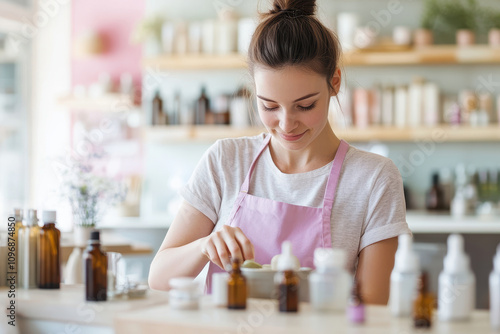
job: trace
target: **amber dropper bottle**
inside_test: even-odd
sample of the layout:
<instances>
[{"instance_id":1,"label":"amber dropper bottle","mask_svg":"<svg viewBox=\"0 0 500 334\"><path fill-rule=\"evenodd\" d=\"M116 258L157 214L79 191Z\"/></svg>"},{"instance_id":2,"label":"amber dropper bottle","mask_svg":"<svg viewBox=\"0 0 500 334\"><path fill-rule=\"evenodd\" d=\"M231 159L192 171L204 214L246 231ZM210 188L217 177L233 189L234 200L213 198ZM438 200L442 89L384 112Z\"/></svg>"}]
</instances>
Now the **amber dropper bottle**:
<instances>
[{"instance_id":1,"label":"amber dropper bottle","mask_svg":"<svg viewBox=\"0 0 500 334\"><path fill-rule=\"evenodd\" d=\"M434 305L435 300L433 295L428 292L428 275L425 271L419 276L418 287L418 294L414 302L413 313L414 311L413 319L415 328L430 328L432 324L432 317Z\"/></svg>"},{"instance_id":2,"label":"amber dropper bottle","mask_svg":"<svg viewBox=\"0 0 500 334\"><path fill-rule=\"evenodd\" d=\"M246 309L247 289L246 280L241 271L240 266L240 260L237 258L232 258L232 269L229 276L228 281L228 301L227 305L228 309Z\"/></svg>"},{"instance_id":3,"label":"amber dropper bottle","mask_svg":"<svg viewBox=\"0 0 500 334\"><path fill-rule=\"evenodd\" d=\"M86 298L87 301L107 301L107 256L100 248L100 235L99 231L92 231L88 244L84 254L85 274Z\"/></svg>"},{"instance_id":4,"label":"amber dropper bottle","mask_svg":"<svg viewBox=\"0 0 500 334\"><path fill-rule=\"evenodd\" d=\"M275 283L278 287L278 292L279 312L298 312L299 304L299 283L300 279L296 273L300 268L300 265L295 257L292 253L292 246L290 241L284 241L282 244L282 252L279 257L277 266L278 272L275 277Z\"/></svg>"},{"instance_id":5,"label":"amber dropper bottle","mask_svg":"<svg viewBox=\"0 0 500 334\"><path fill-rule=\"evenodd\" d=\"M43 211L42 218L44 225L40 230L38 248L39 269L38 272L38 285L40 289L60 289L60 231L55 227L56 217L56 211Z\"/></svg>"}]
</instances>

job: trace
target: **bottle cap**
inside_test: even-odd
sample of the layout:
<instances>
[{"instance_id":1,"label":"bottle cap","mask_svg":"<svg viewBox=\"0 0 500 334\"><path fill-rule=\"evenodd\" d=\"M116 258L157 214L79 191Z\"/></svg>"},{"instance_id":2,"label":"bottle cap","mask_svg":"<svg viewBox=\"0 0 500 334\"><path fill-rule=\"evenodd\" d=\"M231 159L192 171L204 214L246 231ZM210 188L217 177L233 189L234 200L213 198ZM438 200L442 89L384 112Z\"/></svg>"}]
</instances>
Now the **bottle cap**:
<instances>
[{"instance_id":1,"label":"bottle cap","mask_svg":"<svg viewBox=\"0 0 500 334\"><path fill-rule=\"evenodd\" d=\"M458 234L453 234L448 237L448 250L446 255L444 259L444 271L448 273L461 273L466 272L470 270L470 260L468 255L464 251L464 241L462 236Z\"/></svg>"},{"instance_id":2,"label":"bottle cap","mask_svg":"<svg viewBox=\"0 0 500 334\"><path fill-rule=\"evenodd\" d=\"M93 241L99 241L100 239L100 232L97 230L92 230L94 231L91 231L90 235L90 239L88 240Z\"/></svg>"},{"instance_id":3,"label":"bottle cap","mask_svg":"<svg viewBox=\"0 0 500 334\"><path fill-rule=\"evenodd\" d=\"M314 266L317 268L344 268L346 260L346 255L345 250L338 248L316 248L314 252Z\"/></svg>"},{"instance_id":4,"label":"bottle cap","mask_svg":"<svg viewBox=\"0 0 500 334\"><path fill-rule=\"evenodd\" d=\"M300 263L298 259L292 253L292 245L290 241L284 241L282 244L282 252L278 260L277 269L280 271L291 270L298 271L300 268Z\"/></svg>"},{"instance_id":5,"label":"bottle cap","mask_svg":"<svg viewBox=\"0 0 500 334\"><path fill-rule=\"evenodd\" d=\"M198 289L199 285L198 282L195 281L193 277L175 277L177 278L172 278L169 280L169 284L172 289L190 290L194 290Z\"/></svg>"},{"instance_id":6,"label":"bottle cap","mask_svg":"<svg viewBox=\"0 0 500 334\"><path fill-rule=\"evenodd\" d=\"M23 219L23 213L22 209L18 208L15 208L14 211L14 216L17 222L18 221L22 221Z\"/></svg>"},{"instance_id":7,"label":"bottle cap","mask_svg":"<svg viewBox=\"0 0 500 334\"><path fill-rule=\"evenodd\" d=\"M26 215L23 220L23 224L26 226L36 226L38 223L37 212L38 211L33 209L29 209L27 210L26 211Z\"/></svg>"},{"instance_id":8,"label":"bottle cap","mask_svg":"<svg viewBox=\"0 0 500 334\"><path fill-rule=\"evenodd\" d=\"M395 263L394 270L398 272L415 272L419 271L420 263L418 255L416 253L412 248L412 237L408 234L403 234L398 237L398 248L396 252L395 259Z\"/></svg>"},{"instance_id":9,"label":"bottle cap","mask_svg":"<svg viewBox=\"0 0 500 334\"><path fill-rule=\"evenodd\" d=\"M497 251L495 256L494 257L493 261L494 265L494 271L498 273L500 273L500 243L497 247Z\"/></svg>"},{"instance_id":10,"label":"bottle cap","mask_svg":"<svg viewBox=\"0 0 500 334\"><path fill-rule=\"evenodd\" d=\"M42 213L42 219L44 223L55 223L56 221L56 211L46 210L45 209Z\"/></svg>"}]
</instances>

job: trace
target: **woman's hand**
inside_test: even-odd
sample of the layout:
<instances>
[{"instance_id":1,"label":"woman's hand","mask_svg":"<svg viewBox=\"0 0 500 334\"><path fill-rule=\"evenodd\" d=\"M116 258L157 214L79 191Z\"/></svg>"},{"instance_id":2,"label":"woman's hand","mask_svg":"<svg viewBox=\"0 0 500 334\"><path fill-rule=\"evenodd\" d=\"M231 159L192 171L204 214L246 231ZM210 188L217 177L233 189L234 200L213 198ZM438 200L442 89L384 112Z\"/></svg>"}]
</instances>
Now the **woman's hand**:
<instances>
[{"instance_id":1,"label":"woman's hand","mask_svg":"<svg viewBox=\"0 0 500 334\"><path fill-rule=\"evenodd\" d=\"M239 258L242 262L250 259L254 259L254 248L252 244L239 227L232 227L228 225L224 225L222 229L203 238L204 239L201 245L201 252L211 261L222 269L227 271L231 270L231 264L230 257L235 258Z\"/></svg>"}]
</instances>

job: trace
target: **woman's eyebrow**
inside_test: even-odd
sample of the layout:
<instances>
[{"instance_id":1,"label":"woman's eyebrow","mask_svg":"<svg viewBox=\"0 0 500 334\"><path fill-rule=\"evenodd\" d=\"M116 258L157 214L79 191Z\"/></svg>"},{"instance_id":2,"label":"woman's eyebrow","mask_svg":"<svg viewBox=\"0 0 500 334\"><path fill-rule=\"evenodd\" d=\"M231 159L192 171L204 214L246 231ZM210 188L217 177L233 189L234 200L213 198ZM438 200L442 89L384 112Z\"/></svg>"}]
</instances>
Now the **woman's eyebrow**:
<instances>
[{"instance_id":1,"label":"woman's eyebrow","mask_svg":"<svg viewBox=\"0 0 500 334\"><path fill-rule=\"evenodd\" d=\"M308 98L319 94L319 92L315 92L317 93L312 93L304 96L293 101L293 102L297 102ZM277 102L270 99L263 97L259 95L256 96L261 99L269 102L273 102L275 103Z\"/></svg>"}]
</instances>

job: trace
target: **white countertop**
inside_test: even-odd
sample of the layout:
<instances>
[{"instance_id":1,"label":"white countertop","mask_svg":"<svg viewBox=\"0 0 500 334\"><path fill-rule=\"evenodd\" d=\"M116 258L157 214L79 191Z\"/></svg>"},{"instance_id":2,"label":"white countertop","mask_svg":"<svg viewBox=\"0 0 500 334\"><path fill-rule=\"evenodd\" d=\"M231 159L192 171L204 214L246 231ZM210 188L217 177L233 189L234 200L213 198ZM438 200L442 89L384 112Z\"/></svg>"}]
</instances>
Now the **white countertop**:
<instances>
[{"instance_id":1,"label":"white countertop","mask_svg":"<svg viewBox=\"0 0 500 334\"><path fill-rule=\"evenodd\" d=\"M213 307L207 297L202 304L200 310L172 310L169 305L162 305L143 310L119 314L115 320L115 334L134 334L139 333L158 334L171 333L194 334L225 334L248 333L271 334L329 334L333 333L378 334L408 334L414 332L413 324L410 318L395 318L391 316L387 307L383 306L367 306L367 319L365 325L353 325L348 322L344 312L336 313L321 313L313 311L308 303L301 304L297 314L285 314L277 311L277 302L273 300L250 299L247 306L247 310L231 310ZM471 320L467 322L449 323L434 321L432 328L427 333L473 334L490 333L489 312L485 311L476 311Z\"/></svg>"},{"instance_id":2,"label":"white countertop","mask_svg":"<svg viewBox=\"0 0 500 334\"><path fill-rule=\"evenodd\" d=\"M422 211L409 211L407 214L407 222L413 233L458 233L481 234L500 234L500 216L485 218L474 216L468 216L461 218L455 218L448 214L439 214Z\"/></svg>"}]
</instances>

